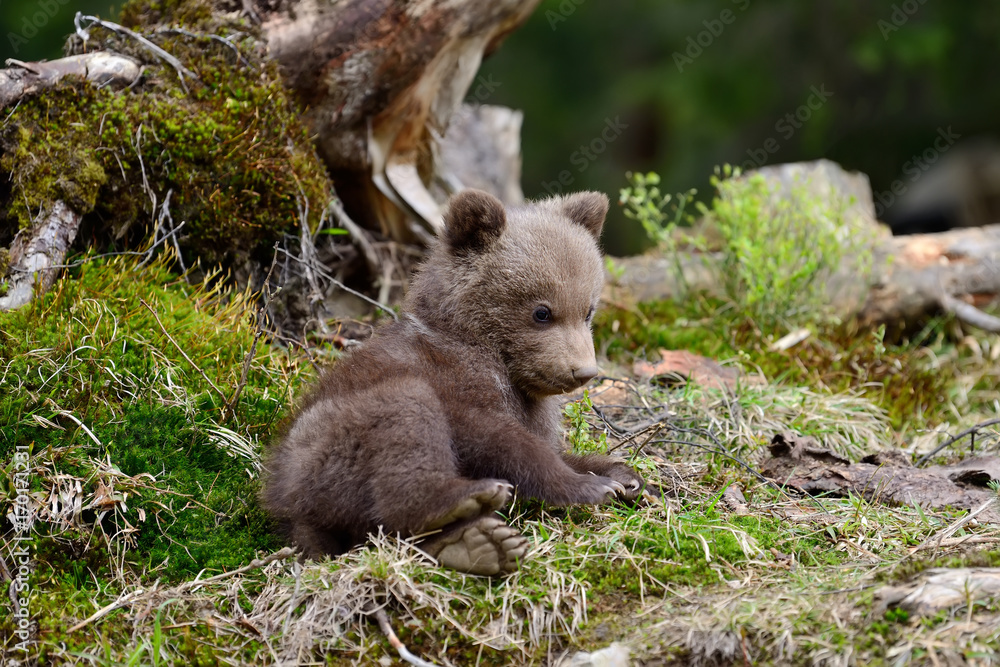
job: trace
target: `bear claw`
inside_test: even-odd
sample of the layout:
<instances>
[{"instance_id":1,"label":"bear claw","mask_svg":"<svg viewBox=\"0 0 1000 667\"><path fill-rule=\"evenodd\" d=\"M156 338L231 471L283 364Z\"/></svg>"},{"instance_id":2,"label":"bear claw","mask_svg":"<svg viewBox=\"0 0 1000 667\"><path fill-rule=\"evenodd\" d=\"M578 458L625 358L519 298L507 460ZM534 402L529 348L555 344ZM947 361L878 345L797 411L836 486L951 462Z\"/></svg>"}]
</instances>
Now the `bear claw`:
<instances>
[{"instance_id":1,"label":"bear claw","mask_svg":"<svg viewBox=\"0 0 1000 667\"><path fill-rule=\"evenodd\" d=\"M513 490L512 485L504 481L486 480L480 489L463 499L442 515L425 526L423 530L434 530L455 522L473 518L477 516L490 513L503 507L509 499Z\"/></svg>"},{"instance_id":2,"label":"bear claw","mask_svg":"<svg viewBox=\"0 0 1000 667\"><path fill-rule=\"evenodd\" d=\"M436 558L440 565L455 570L478 575L491 575L513 572L528 551L528 540L495 516L481 516L457 526L438 537L432 538L423 549Z\"/></svg>"}]
</instances>

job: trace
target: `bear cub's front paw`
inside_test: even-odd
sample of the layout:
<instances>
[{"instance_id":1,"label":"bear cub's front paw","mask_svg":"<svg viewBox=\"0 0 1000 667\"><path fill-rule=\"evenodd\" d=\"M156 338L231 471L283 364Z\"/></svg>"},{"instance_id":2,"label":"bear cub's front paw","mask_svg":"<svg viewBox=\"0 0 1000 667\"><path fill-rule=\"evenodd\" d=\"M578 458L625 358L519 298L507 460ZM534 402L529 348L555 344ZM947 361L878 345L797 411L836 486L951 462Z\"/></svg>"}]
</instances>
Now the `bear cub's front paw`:
<instances>
[{"instance_id":1,"label":"bear cub's front paw","mask_svg":"<svg viewBox=\"0 0 1000 667\"><path fill-rule=\"evenodd\" d=\"M645 485L644 479L631 467L623 463L615 464L615 465L606 471L607 476L616 482L621 485L622 489L618 493L620 498L630 501L637 499L640 495Z\"/></svg>"},{"instance_id":2,"label":"bear cub's front paw","mask_svg":"<svg viewBox=\"0 0 1000 667\"><path fill-rule=\"evenodd\" d=\"M580 481L576 491L576 497L565 504L603 504L609 502L619 495L624 495L627 491L626 486L610 477L590 473L580 475Z\"/></svg>"}]
</instances>

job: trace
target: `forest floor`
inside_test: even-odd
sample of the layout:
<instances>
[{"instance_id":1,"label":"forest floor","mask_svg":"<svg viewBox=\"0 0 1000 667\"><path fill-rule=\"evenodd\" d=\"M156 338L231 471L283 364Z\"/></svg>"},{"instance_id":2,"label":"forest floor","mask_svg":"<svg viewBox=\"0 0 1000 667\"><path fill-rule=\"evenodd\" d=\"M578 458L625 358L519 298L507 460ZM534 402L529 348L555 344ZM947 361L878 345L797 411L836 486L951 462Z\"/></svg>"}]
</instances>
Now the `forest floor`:
<instances>
[{"instance_id":1,"label":"forest floor","mask_svg":"<svg viewBox=\"0 0 1000 667\"><path fill-rule=\"evenodd\" d=\"M876 492L812 498L760 475L772 436L783 431L813 437L826 449L853 461L878 450L898 449L913 458L966 428L998 416L1000 336L964 332L951 319L934 320L894 343L881 332L820 329L789 350L773 351L769 339L710 300L604 309L594 328L608 378L566 406L567 445L582 451L607 450L628 458L658 490L639 504L553 510L519 499L508 510L508 520L532 540L532 550L518 573L492 580L439 569L407 541L383 536L341 558L302 565L289 556L256 503L261 451L275 435L297 392L340 353L323 340L305 349L276 345L260 334L253 295L189 284L158 261L146 265L121 257L82 262L45 296L18 311L0 314L0 493L4 502L5 577L23 592L0 599L0 631L5 658L54 665L399 664L398 653L377 621L380 617L412 654L438 665L589 664L579 652L601 651L616 643L640 665L685 664L996 664L1000 659L1000 602L974 594L930 615L887 602L888 592L934 567L1000 567L1000 530L961 511L886 505ZM652 382L634 377L633 362L658 359L660 349L685 349L716 360L741 374L735 382ZM13 504L26 494L37 516L20 534ZM977 434L977 455L1000 447L995 427ZM969 439L937 455L935 462L965 457ZM19 645L19 618L29 618L29 642ZM21 579L16 549L22 549L31 572ZM19 469L19 452L30 452L29 464Z\"/></svg>"}]
</instances>

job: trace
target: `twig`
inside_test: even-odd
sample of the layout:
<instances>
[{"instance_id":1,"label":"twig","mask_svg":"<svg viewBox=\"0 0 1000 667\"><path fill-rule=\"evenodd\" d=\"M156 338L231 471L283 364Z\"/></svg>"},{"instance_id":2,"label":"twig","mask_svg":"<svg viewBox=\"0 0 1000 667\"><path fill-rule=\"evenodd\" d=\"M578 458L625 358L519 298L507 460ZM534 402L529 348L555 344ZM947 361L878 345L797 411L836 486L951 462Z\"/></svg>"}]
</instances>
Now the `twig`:
<instances>
[{"instance_id":1,"label":"twig","mask_svg":"<svg viewBox=\"0 0 1000 667\"><path fill-rule=\"evenodd\" d=\"M156 30L156 34L177 34L196 39L208 39L219 42L232 49L236 54L238 58L244 65L252 67L251 63L245 58L236 45L232 43L229 39L216 34L206 33L196 33L180 28L160 28ZM242 32L237 34L243 35Z\"/></svg>"},{"instance_id":2,"label":"twig","mask_svg":"<svg viewBox=\"0 0 1000 667\"><path fill-rule=\"evenodd\" d=\"M945 540L949 538L978 515L990 507L996 502L996 498L991 498L965 516L959 519L940 531L935 535L929 537L911 550L900 562L917 553L929 545L933 543L935 549L940 548Z\"/></svg>"},{"instance_id":3,"label":"twig","mask_svg":"<svg viewBox=\"0 0 1000 667\"><path fill-rule=\"evenodd\" d=\"M89 617L70 628L66 633L71 634L114 611L132 602L145 592L139 589L130 593L121 595L118 599L95 612ZM154 583L154 590L156 585Z\"/></svg>"},{"instance_id":4,"label":"twig","mask_svg":"<svg viewBox=\"0 0 1000 667\"><path fill-rule=\"evenodd\" d=\"M41 75L41 71L33 66L34 64L12 58L8 58L5 62L6 67L15 66L24 69L36 75Z\"/></svg>"},{"instance_id":5,"label":"twig","mask_svg":"<svg viewBox=\"0 0 1000 667\"><path fill-rule=\"evenodd\" d=\"M243 12L255 23L260 24L261 22L260 16L257 14L253 7L252 0L242 0Z\"/></svg>"},{"instance_id":6,"label":"twig","mask_svg":"<svg viewBox=\"0 0 1000 667\"><path fill-rule=\"evenodd\" d=\"M162 323L156 312L145 300L140 298L140 303L149 310L156 320L164 334L180 353L201 375L209 384L222 398L225 401L227 397L223 391L207 376L202 369L195 364L168 332Z\"/></svg>"},{"instance_id":7,"label":"twig","mask_svg":"<svg viewBox=\"0 0 1000 667\"><path fill-rule=\"evenodd\" d=\"M254 569L262 567L275 561L288 559L296 553L295 549L288 547L284 548L261 559L255 559L245 566L201 580L194 580L183 583L172 589L171 592L184 592L191 589L208 584L217 582L230 577L242 574Z\"/></svg>"},{"instance_id":8,"label":"twig","mask_svg":"<svg viewBox=\"0 0 1000 667\"><path fill-rule=\"evenodd\" d=\"M154 229L154 242L145 252L137 253L133 252L117 253L108 253L111 254L140 254L144 255L143 261L138 264L136 268L141 268L147 264L153 257L153 252L158 245L172 239L174 247L178 256L178 260L183 271L186 272L179 246L176 236L186 223L184 220L174 228L172 218L169 212L169 202L173 191L169 188L161 209L160 217ZM170 228L169 233L161 234L164 227L165 218L170 220Z\"/></svg>"},{"instance_id":9,"label":"twig","mask_svg":"<svg viewBox=\"0 0 1000 667\"><path fill-rule=\"evenodd\" d=\"M391 646L396 649L401 659L405 662L416 667L437 667L434 663L428 662L412 654L398 638L390 626L387 616L383 609L379 608L372 612L376 619L381 630L388 640Z\"/></svg>"},{"instance_id":10,"label":"twig","mask_svg":"<svg viewBox=\"0 0 1000 667\"><path fill-rule=\"evenodd\" d=\"M16 104L4 120L0 127L6 127L11 117L15 114L19 107L22 99L18 99Z\"/></svg>"},{"instance_id":11,"label":"twig","mask_svg":"<svg viewBox=\"0 0 1000 667\"><path fill-rule=\"evenodd\" d=\"M368 239L366 233L347 214L338 198L334 197L328 205L330 211L337 219L340 224L348 233L351 238L360 248L370 273L374 276L379 274L379 256Z\"/></svg>"},{"instance_id":12,"label":"twig","mask_svg":"<svg viewBox=\"0 0 1000 667\"><path fill-rule=\"evenodd\" d=\"M382 303L350 288L317 265L311 268L318 273L325 279L329 281L341 289L359 298L391 315L394 319L398 320L398 316L393 310ZM279 252L301 264L306 264L306 261L294 255L283 248L279 248Z\"/></svg>"},{"instance_id":13,"label":"twig","mask_svg":"<svg viewBox=\"0 0 1000 667\"><path fill-rule=\"evenodd\" d=\"M920 458L916 463L916 467L922 466L932 457L944 449L965 437L971 434L973 435L980 430L989 426L1000 424L1000 418L995 418L980 423L966 430L951 438Z\"/></svg>"},{"instance_id":14,"label":"twig","mask_svg":"<svg viewBox=\"0 0 1000 667\"><path fill-rule=\"evenodd\" d=\"M993 544L1000 543L1000 537L993 536L971 535L961 537L953 537L941 539L937 547L951 547L960 546L968 544Z\"/></svg>"},{"instance_id":15,"label":"twig","mask_svg":"<svg viewBox=\"0 0 1000 667\"><path fill-rule=\"evenodd\" d=\"M135 152L140 165L140 171L142 178L142 185L144 191L150 199L151 203L151 212L154 216L157 208L158 200L157 195L150 185L146 174L144 162L141 151L141 140L144 127L141 122L136 131L134 144L130 141L131 146Z\"/></svg>"},{"instance_id":16,"label":"twig","mask_svg":"<svg viewBox=\"0 0 1000 667\"><path fill-rule=\"evenodd\" d=\"M962 322L991 333L1000 333L1000 318L988 314L980 310L971 304L967 303L947 294L941 294L938 299L942 308L951 313Z\"/></svg>"},{"instance_id":17,"label":"twig","mask_svg":"<svg viewBox=\"0 0 1000 667\"><path fill-rule=\"evenodd\" d=\"M74 20L78 36L85 42L89 40L89 35L87 28L98 25L114 32L134 39L158 57L174 68L178 75L180 83L183 89L188 92L184 79L185 75L195 80L199 77L193 72L189 70L175 57L163 49L137 33L116 23L102 20L97 17L77 12ZM91 22L85 29L81 24L83 20Z\"/></svg>"},{"instance_id":18,"label":"twig","mask_svg":"<svg viewBox=\"0 0 1000 667\"><path fill-rule=\"evenodd\" d=\"M672 439L661 439L656 441L652 444L677 444L690 446L702 449L729 459L744 469L763 483L771 487L779 490L783 490L783 486L768 478L738 457L722 449L715 448L715 447L691 441Z\"/></svg>"},{"instance_id":19,"label":"twig","mask_svg":"<svg viewBox=\"0 0 1000 667\"><path fill-rule=\"evenodd\" d=\"M262 302L257 309L255 335L250 349L245 357L240 379L232 396L226 404L223 413L223 420L228 415L234 414L241 393L247 384L248 374L260 339L264 332L265 313L269 307L271 299L281 290L280 286L272 293L269 287L272 274L277 263L277 255L278 245L275 243L275 251L270 268L261 289Z\"/></svg>"},{"instance_id":20,"label":"twig","mask_svg":"<svg viewBox=\"0 0 1000 667\"><path fill-rule=\"evenodd\" d=\"M172 188L168 190L162 205L159 224L161 228L168 223L170 232L167 237L171 238L175 250L177 254L177 259L183 274L187 273L177 236L174 230L174 226L172 216L169 208L169 204L172 193Z\"/></svg>"}]
</instances>

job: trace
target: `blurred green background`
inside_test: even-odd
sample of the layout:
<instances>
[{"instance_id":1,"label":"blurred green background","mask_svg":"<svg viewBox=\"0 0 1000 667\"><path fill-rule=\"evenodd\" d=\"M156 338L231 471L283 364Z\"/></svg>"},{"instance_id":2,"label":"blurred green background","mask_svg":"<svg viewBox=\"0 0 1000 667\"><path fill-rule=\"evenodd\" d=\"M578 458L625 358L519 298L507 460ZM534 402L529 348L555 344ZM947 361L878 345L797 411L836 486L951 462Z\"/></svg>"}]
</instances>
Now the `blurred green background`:
<instances>
[{"instance_id":1,"label":"blurred green background","mask_svg":"<svg viewBox=\"0 0 1000 667\"><path fill-rule=\"evenodd\" d=\"M615 3L592 0L545 0L532 17L484 65L482 73L500 84L487 101L523 109L523 186L527 196L543 195L565 169L573 179L569 189L592 188L614 193L625 184L625 171L659 170L667 193L698 187L701 196L709 195L708 178L717 164L776 163L825 157L870 175L874 192L884 191L903 174L908 160L932 147L941 127L966 137L995 136L1000 128L1000 2L989 0L946 2L942 0L629 0ZM609 251L635 250L641 232L615 210L608 227L629 226L630 234L606 235ZM591 161L579 148L599 139L609 117L628 126Z\"/></svg>"},{"instance_id":2,"label":"blurred green background","mask_svg":"<svg viewBox=\"0 0 1000 667\"><path fill-rule=\"evenodd\" d=\"M629 170L659 170L666 191L684 191L695 186L706 197L712 167L724 163L751 166L826 157L870 175L875 192L885 191L902 176L909 160L932 146L942 130L968 138L997 135L1000 124L1000 4L995 0L969 0L959 3L940 0L625 0L615 3L592 0L545 0L525 25L482 65L483 86L472 85L473 100L523 109L523 188L530 198L559 190L598 189L615 196ZM27 60L57 56L76 10L113 17L109 0L0 0L4 56ZM611 253L634 251L642 245L641 232L613 206L606 242ZM30 40L13 40L29 20L48 17Z\"/></svg>"},{"instance_id":3,"label":"blurred green background","mask_svg":"<svg viewBox=\"0 0 1000 667\"><path fill-rule=\"evenodd\" d=\"M66 36L74 31L73 19L77 11L107 19L114 19L123 2L111 0L0 0L0 25L2 32L0 51L4 59L13 58L23 61L58 58L62 55L62 46Z\"/></svg>"}]
</instances>

